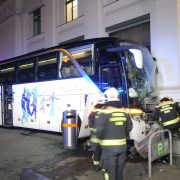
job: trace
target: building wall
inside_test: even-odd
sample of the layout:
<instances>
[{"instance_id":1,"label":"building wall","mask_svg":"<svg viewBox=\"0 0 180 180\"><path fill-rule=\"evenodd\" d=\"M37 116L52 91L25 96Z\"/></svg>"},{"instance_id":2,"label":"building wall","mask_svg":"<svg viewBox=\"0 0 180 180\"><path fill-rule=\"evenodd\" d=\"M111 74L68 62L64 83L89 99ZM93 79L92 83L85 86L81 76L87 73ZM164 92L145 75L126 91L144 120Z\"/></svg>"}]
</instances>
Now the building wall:
<instances>
[{"instance_id":1,"label":"building wall","mask_svg":"<svg viewBox=\"0 0 180 180\"><path fill-rule=\"evenodd\" d=\"M152 0L119 0L113 2L115 3L109 4L109 2L104 4L104 13L106 21L105 22L105 27L108 27L119 23L124 22L137 17L150 13L150 1Z\"/></svg>"},{"instance_id":2,"label":"building wall","mask_svg":"<svg viewBox=\"0 0 180 180\"><path fill-rule=\"evenodd\" d=\"M15 25L16 27L15 21L16 19L14 15L15 13L15 3L13 0L9 1L11 0L4 2L0 7L0 59L4 59L9 58L13 56L15 56L16 52L15 51Z\"/></svg>"},{"instance_id":3,"label":"building wall","mask_svg":"<svg viewBox=\"0 0 180 180\"><path fill-rule=\"evenodd\" d=\"M166 95L172 95L174 99L180 100L180 35L180 0L101 0L79 0L79 4L78 13L79 17L73 21L65 23L65 13L64 0L6 0L0 7L0 59L10 58L18 55L53 46L58 45L59 43L83 36L85 39L97 37L108 36L110 32L106 32L106 29L111 26L148 14L150 14L151 45L152 55L156 58L159 71L158 78L158 90L161 96ZM32 20L32 12L41 7L42 11L42 32L40 35L33 37Z\"/></svg>"},{"instance_id":4,"label":"building wall","mask_svg":"<svg viewBox=\"0 0 180 180\"><path fill-rule=\"evenodd\" d=\"M1 57L0 59L5 59L13 57L16 54L15 49L15 28L14 30L15 24L15 20L13 17L7 20L7 21L2 23L0 27L0 57Z\"/></svg>"},{"instance_id":5,"label":"building wall","mask_svg":"<svg viewBox=\"0 0 180 180\"><path fill-rule=\"evenodd\" d=\"M158 89L161 94L161 96L168 95L172 96L180 101L180 75L179 77L180 71L180 56L179 52L180 48L179 43L179 33L180 35L179 26L179 21L180 15L179 6L180 8L179 0L157 0L155 1L151 1L151 40L152 54L157 58L157 62L159 71L158 78Z\"/></svg>"}]
</instances>

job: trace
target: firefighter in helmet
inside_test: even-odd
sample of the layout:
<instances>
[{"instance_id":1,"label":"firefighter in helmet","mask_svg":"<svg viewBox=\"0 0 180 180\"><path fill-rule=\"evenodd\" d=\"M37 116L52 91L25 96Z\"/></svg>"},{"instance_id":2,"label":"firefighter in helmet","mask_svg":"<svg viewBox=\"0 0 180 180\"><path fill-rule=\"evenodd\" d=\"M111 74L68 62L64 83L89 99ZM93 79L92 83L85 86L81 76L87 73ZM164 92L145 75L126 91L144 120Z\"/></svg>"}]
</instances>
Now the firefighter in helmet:
<instances>
[{"instance_id":1,"label":"firefighter in helmet","mask_svg":"<svg viewBox=\"0 0 180 180\"><path fill-rule=\"evenodd\" d=\"M93 168L95 171L99 171L100 169L100 160L102 151L101 148L99 141L100 140L96 137L95 133L96 129L95 123L96 119L95 120L96 115L101 108L103 108L103 107L105 103L105 99L103 94L100 94L98 98L97 104L94 106L93 107L93 108L88 118L89 120L89 126L91 133L90 140L90 144L93 151L93 157L92 155L93 163Z\"/></svg>"},{"instance_id":2,"label":"firefighter in helmet","mask_svg":"<svg viewBox=\"0 0 180 180\"><path fill-rule=\"evenodd\" d=\"M172 134L179 131L180 125L180 108L179 103L172 101L174 100L170 97L165 97L161 99L159 105L157 106L156 107L152 113L152 116L153 120L159 122L162 126L163 128L168 129L170 130Z\"/></svg>"},{"instance_id":3,"label":"firefighter in helmet","mask_svg":"<svg viewBox=\"0 0 180 180\"><path fill-rule=\"evenodd\" d=\"M104 93L107 99L107 101L103 109L99 110L96 116L96 129L95 133L97 137L100 141L101 149L102 149L101 162L100 162L102 170L104 174L104 179L113 180L122 180L123 178L123 170L125 162L126 153L127 147L127 139L129 132L132 128L132 122L130 117L125 108L121 107L118 90L116 88L110 87L112 88L107 89Z\"/></svg>"}]
</instances>

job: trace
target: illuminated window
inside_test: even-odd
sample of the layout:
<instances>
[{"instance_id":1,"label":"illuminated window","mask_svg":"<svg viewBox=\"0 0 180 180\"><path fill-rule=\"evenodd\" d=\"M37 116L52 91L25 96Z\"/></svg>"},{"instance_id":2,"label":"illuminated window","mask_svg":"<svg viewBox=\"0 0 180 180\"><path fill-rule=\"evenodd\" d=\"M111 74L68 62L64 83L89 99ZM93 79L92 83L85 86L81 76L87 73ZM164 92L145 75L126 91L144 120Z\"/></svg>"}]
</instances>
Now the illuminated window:
<instances>
[{"instance_id":1,"label":"illuminated window","mask_svg":"<svg viewBox=\"0 0 180 180\"><path fill-rule=\"evenodd\" d=\"M15 68L16 64L14 63L9 63L7 64L1 65L0 70L0 83L14 83L15 81Z\"/></svg>"},{"instance_id":2,"label":"illuminated window","mask_svg":"<svg viewBox=\"0 0 180 180\"><path fill-rule=\"evenodd\" d=\"M72 21L73 20L77 18L78 16L78 0L66 0L66 22Z\"/></svg>"},{"instance_id":3,"label":"illuminated window","mask_svg":"<svg viewBox=\"0 0 180 180\"><path fill-rule=\"evenodd\" d=\"M33 35L35 36L41 33L41 8L38 9L33 12Z\"/></svg>"},{"instance_id":4,"label":"illuminated window","mask_svg":"<svg viewBox=\"0 0 180 180\"><path fill-rule=\"evenodd\" d=\"M33 82L35 79L35 72L34 63L35 59L33 58L28 59L22 60L18 62L17 77L17 81L20 83L29 82Z\"/></svg>"},{"instance_id":5,"label":"illuminated window","mask_svg":"<svg viewBox=\"0 0 180 180\"><path fill-rule=\"evenodd\" d=\"M37 75L38 81L50 80L57 79L57 54L53 52L54 53L51 53L39 56L38 61Z\"/></svg>"},{"instance_id":6,"label":"illuminated window","mask_svg":"<svg viewBox=\"0 0 180 180\"><path fill-rule=\"evenodd\" d=\"M93 44L89 44L91 45L87 45L74 48L68 49L69 52L71 52L73 58L75 59L82 69L83 70L90 76L94 74L94 65L93 67L94 61L93 52L94 48ZM60 77L64 78L65 77L78 77L80 76L79 69L75 68L74 66L68 57L64 54L60 57L62 57L62 66L60 71Z\"/></svg>"}]
</instances>

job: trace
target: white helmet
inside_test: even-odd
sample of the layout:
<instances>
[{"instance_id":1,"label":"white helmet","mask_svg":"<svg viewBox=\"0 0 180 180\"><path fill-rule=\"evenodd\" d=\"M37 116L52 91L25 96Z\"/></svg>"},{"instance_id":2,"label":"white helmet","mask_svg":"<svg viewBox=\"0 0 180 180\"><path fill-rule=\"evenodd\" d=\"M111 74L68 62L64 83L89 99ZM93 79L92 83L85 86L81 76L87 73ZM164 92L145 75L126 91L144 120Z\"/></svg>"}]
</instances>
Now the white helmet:
<instances>
[{"instance_id":1,"label":"white helmet","mask_svg":"<svg viewBox=\"0 0 180 180\"><path fill-rule=\"evenodd\" d=\"M104 92L104 94L107 99L107 101L119 101L119 93L117 89L113 87L109 88Z\"/></svg>"},{"instance_id":2,"label":"white helmet","mask_svg":"<svg viewBox=\"0 0 180 180\"><path fill-rule=\"evenodd\" d=\"M98 99L98 104L104 104L106 100L105 96L102 92L102 94L99 94Z\"/></svg>"}]
</instances>

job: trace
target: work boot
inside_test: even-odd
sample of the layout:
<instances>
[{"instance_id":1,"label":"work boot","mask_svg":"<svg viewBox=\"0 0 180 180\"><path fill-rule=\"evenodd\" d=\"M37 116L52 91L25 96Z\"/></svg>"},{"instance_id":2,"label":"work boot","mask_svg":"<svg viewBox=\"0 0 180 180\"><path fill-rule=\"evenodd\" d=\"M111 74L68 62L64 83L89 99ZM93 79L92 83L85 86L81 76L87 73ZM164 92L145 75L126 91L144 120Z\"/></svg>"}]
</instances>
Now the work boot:
<instances>
[{"instance_id":1,"label":"work boot","mask_svg":"<svg viewBox=\"0 0 180 180\"><path fill-rule=\"evenodd\" d=\"M135 147L134 146L130 148L129 151L132 156L133 156L137 155L137 151Z\"/></svg>"}]
</instances>

